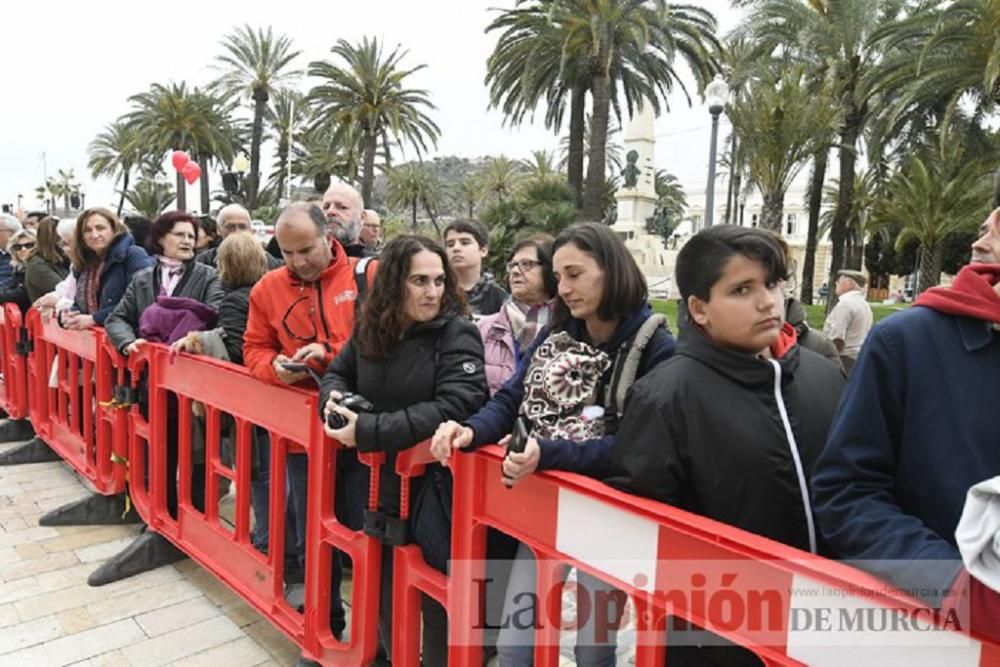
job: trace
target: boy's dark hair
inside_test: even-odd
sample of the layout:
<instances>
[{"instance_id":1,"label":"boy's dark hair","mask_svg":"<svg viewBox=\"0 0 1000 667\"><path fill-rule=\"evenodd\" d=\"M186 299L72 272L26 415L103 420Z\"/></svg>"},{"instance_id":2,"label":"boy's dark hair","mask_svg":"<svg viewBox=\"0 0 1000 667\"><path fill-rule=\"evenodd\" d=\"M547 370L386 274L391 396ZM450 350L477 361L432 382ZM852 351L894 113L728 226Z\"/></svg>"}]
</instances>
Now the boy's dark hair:
<instances>
[{"instance_id":1,"label":"boy's dark hair","mask_svg":"<svg viewBox=\"0 0 1000 667\"><path fill-rule=\"evenodd\" d=\"M583 222L571 225L558 235L553 245L553 257L562 246L571 244L592 257L604 272L603 295L597 311L598 318L605 321L623 321L646 303L648 294L646 280L621 238L602 223ZM562 299L557 299L552 318L552 331L563 330L572 317L568 308Z\"/></svg>"},{"instance_id":2,"label":"boy's dark hair","mask_svg":"<svg viewBox=\"0 0 1000 667\"><path fill-rule=\"evenodd\" d=\"M721 277L725 265L731 257L738 255L759 261L766 267L768 283L787 279L788 270L786 256L778 238L773 233L766 230L729 225L715 225L698 232L686 243L678 254L675 273L678 288L684 301L693 295L705 302L709 301L711 289Z\"/></svg>"},{"instance_id":3,"label":"boy's dark hair","mask_svg":"<svg viewBox=\"0 0 1000 667\"><path fill-rule=\"evenodd\" d=\"M136 215L124 216L123 222L132 234L135 244L140 247L145 248L148 239L151 222L147 217Z\"/></svg>"},{"instance_id":4,"label":"boy's dark hair","mask_svg":"<svg viewBox=\"0 0 1000 667\"><path fill-rule=\"evenodd\" d=\"M481 223L473 219L466 218L453 220L444 230L441 238L446 241L449 232L463 233L467 233L473 236L481 248L489 246L489 233L486 227Z\"/></svg>"}]
</instances>

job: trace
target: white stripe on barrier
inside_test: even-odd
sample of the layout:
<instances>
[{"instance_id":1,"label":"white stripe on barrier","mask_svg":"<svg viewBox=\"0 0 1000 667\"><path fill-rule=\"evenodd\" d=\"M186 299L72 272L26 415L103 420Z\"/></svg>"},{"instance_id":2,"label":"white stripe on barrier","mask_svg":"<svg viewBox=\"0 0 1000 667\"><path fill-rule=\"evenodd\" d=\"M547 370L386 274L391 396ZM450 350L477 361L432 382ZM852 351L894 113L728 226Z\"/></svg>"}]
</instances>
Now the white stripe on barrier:
<instances>
[{"instance_id":1,"label":"white stripe on barrier","mask_svg":"<svg viewBox=\"0 0 1000 667\"><path fill-rule=\"evenodd\" d=\"M593 567L650 592L655 590L658 552L659 527L655 522L644 519L632 513L620 510L571 490L559 488L556 530L556 548L561 552Z\"/></svg>"},{"instance_id":2,"label":"white stripe on barrier","mask_svg":"<svg viewBox=\"0 0 1000 667\"><path fill-rule=\"evenodd\" d=\"M793 576L787 643L788 656L814 667L841 666L870 667L979 667L982 647L980 643L963 634L933 627L929 610L910 612L888 609L859 597L838 591L818 581L797 574Z\"/></svg>"}]
</instances>

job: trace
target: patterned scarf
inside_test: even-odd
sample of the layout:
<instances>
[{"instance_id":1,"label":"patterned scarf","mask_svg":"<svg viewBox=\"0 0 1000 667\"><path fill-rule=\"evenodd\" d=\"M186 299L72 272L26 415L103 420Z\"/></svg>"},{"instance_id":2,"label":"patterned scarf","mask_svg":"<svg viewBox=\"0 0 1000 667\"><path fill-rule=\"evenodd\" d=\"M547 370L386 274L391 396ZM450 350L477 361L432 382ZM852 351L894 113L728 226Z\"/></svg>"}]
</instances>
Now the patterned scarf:
<instances>
[{"instance_id":1,"label":"patterned scarf","mask_svg":"<svg viewBox=\"0 0 1000 667\"><path fill-rule=\"evenodd\" d=\"M184 263L180 260L158 255L157 260L158 268L161 272L161 286L158 296L172 296L184 272Z\"/></svg>"},{"instance_id":2,"label":"patterned scarf","mask_svg":"<svg viewBox=\"0 0 1000 667\"><path fill-rule=\"evenodd\" d=\"M542 304L531 306L517 301L512 298L507 301L504 307L512 328L513 336L518 341L519 349L524 350L533 342L538 333L549 321L554 301L546 302Z\"/></svg>"},{"instance_id":3,"label":"patterned scarf","mask_svg":"<svg viewBox=\"0 0 1000 667\"><path fill-rule=\"evenodd\" d=\"M79 312L86 314L94 314L100 307L100 285L104 265L103 258L96 266L85 269L78 275L74 303Z\"/></svg>"}]
</instances>

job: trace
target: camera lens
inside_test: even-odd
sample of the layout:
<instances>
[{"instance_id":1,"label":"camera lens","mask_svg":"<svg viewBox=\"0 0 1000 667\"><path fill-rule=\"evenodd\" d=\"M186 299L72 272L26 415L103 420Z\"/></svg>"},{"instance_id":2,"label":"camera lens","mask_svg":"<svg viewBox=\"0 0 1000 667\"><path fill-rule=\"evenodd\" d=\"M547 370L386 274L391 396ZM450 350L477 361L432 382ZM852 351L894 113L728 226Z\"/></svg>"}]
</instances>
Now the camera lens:
<instances>
[{"instance_id":1,"label":"camera lens","mask_svg":"<svg viewBox=\"0 0 1000 667\"><path fill-rule=\"evenodd\" d=\"M343 428L347 424L347 420L342 415L332 412L327 415L327 426L331 429L335 430Z\"/></svg>"}]
</instances>

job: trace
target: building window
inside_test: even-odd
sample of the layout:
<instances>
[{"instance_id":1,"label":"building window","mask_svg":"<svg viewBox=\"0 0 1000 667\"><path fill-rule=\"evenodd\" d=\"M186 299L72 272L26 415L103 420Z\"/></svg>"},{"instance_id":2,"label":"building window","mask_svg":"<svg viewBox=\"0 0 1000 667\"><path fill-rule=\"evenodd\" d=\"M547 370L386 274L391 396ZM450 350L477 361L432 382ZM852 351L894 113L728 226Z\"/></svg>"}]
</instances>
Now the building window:
<instances>
[{"instance_id":1,"label":"building window","mask_svg":"<svg viewBox=\"0 0 1000 667\"><path fill-rule=\"evenodd\" d=\"M691 219L692 223L692 228L694 232L699 231L702 227L702 216L698 215L693 215Z\"/></svg>"},{"instance_id":2,"label":"building window","mask_svg":"<svg viewBox=\"0 0 1000 667\"><path fill-rule=\"evenodd\" d=\"M755 228L758 226L759 216L758 214L752 214L751 217L751 227Z\"/></svg>"},{"instance_id":3,"label":"building window","mask_svg":"<svg viewBox=\"0 0 1000 667\"><path fill-rule=\"evenodd\" d=\"M796 232L796 215L789 213L786 218L786 236L793 236Z\"/></svg>"}]
</instances>

